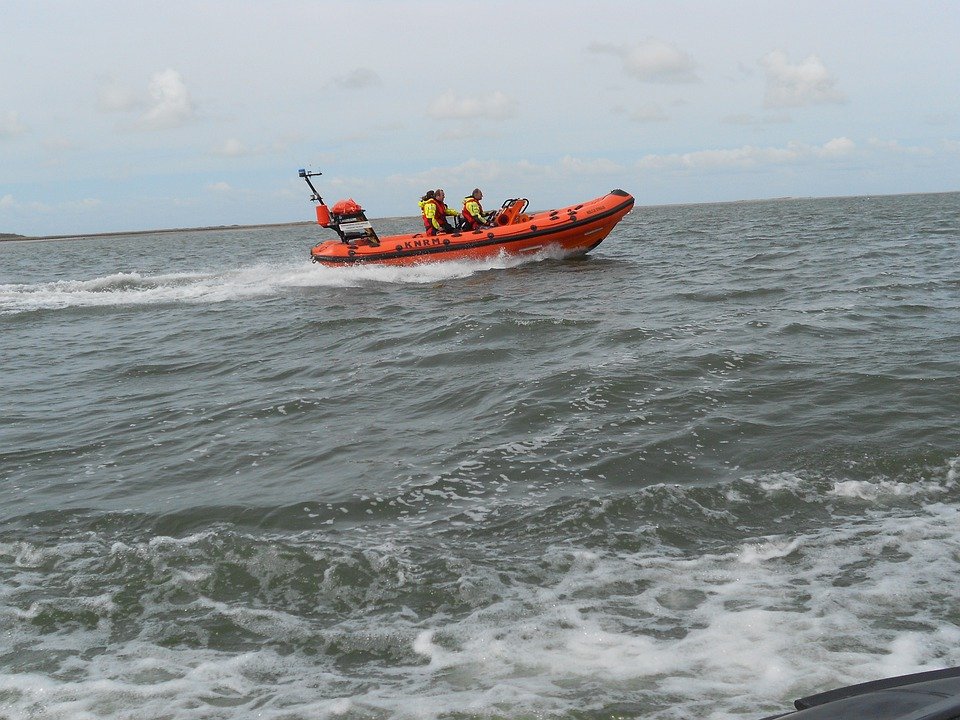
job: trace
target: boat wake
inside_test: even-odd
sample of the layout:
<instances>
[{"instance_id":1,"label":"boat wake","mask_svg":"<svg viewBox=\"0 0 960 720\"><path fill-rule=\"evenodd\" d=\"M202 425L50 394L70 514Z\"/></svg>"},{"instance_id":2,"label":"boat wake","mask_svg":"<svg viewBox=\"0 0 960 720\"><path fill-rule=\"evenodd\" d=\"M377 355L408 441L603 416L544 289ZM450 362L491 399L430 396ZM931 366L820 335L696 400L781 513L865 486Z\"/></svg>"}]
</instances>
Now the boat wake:
<instances>
[{"instance_id":1,"label":"boat wake","mask_svg":"<svg viewBox=\"0 0 960 720\"><path fill-rule=\"evenodd\" d=\"M179 303L216 303L282 294L292 288L332 288L359 287L372 284L426 284L465 277L491 269L504 269L536 261L560 257L560 253L548 250L526 257L502 255L484 260L428 263L399 267L381 265L329 268L305 262L259 264L218 272L186 272L159 274L120 272L90 279L61 280L28 284L0 284L0 315L69 308L156 305Z\"/></svg>"},{"instance_id":2,"label":"boat wake","mask_svg":"<svg viewBox=\"0 0 960 720\"><path fill-rule=\"evenodd\" d=\"M13 651L69 660L70 675L2 669L0 683L14 717L41 705L53 716L131 717L111 705L118 695L137 703L144 716L211 717L425 718L486 717L476 708L496 707L506 716L591 717L674 718L681 703L691 717L757 717L810 690L959 663L960 630L946 621L956 603L947 588L956 576L958 552L957 457L926 469L926 490L902 505L900 473L876 477L880 501L867 506L857 499L822 492L843 478L782 471L747 477L711 489L659 484L618 497L546 500L532 487L517 495L451 480L431 483L404 495L387 491L326 503L295 502L287 506L226 505L190 508L176 514L59 512L23 517L26 535L0 535L0 605ZM756 521L756 507L774 508L779 529L716 542L684 531L691 527L728 528ZM479 499L496 511L482 519L455 512ZM446 506L448 521L438 523L419 511ZM525 544L532 529L537 545Z\"/></svg>"}]
</instances>

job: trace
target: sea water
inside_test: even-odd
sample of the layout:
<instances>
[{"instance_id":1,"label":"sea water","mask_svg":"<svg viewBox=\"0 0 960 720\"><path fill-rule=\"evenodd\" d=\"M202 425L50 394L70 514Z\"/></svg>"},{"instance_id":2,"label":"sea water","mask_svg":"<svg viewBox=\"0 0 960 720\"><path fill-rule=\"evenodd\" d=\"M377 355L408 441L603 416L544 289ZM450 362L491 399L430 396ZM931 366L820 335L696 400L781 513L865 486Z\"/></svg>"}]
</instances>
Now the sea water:
<instances>
[{"instance_id":1,"label":"sea water","mask_svg":"<svg viewBox=\"0 0 960 720\"><path fill-rule=\"evenodd\" d=\"M960 663L960 194L940 194L636 208L586 260L561 260L550 253L524 260L332 269L310 264L308 250L325 232L309 225L0 244L0 717L55 719L418 718L753 718L788 709L793 698L846 684ZM381 234L413 230L414 219L375 222Z\"/></svg>"}]
</instances>

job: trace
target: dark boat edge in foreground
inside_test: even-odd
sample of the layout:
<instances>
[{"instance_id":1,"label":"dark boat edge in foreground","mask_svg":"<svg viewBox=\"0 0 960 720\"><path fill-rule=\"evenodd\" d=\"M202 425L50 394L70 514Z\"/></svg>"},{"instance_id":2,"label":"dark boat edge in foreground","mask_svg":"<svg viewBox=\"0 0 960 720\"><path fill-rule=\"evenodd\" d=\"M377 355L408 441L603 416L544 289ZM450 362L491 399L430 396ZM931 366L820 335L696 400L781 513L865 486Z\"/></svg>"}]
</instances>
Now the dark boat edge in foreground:
<instances>
[{"instance_id":1,"label":"dark boat edge in foreground","mask_svg":"<svg viewBox=\"0 0 960 720\"><path fill-rule=\"evenodd\" d=\"M960 667L949 667L941 670L922 672L851 685L800 698L794 702L796 710L766 717L761 720L784 718L791 720L960 720Z\"/></svg>"}]
</instances>

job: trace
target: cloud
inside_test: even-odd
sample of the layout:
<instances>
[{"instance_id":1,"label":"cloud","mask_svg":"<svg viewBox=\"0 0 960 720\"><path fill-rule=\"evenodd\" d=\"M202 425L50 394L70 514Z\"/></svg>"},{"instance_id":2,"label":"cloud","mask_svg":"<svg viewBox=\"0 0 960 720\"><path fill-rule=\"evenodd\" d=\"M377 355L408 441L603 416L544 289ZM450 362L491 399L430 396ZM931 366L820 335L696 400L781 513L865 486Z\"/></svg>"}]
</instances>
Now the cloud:
<instances>
[{"instance_id":1,"label":"cloud","mask_svg":"<svg viewBox=\"0 0 960 720\"><path fill-rule=\"evenodd\" d=\"M78 200L68 201L64 205L67 209L77 211L85 211L100 208L103 204L102 200L95 198L86 198Z\"/></svg>"},{"instance_id":2,"label":"cloud","mask_svg":"<svg viewBox=\"0 0 960 720\"><path fill-rule=\"evenodd\" d=\"M41 142L41 146L44 151L44 165L48 167L55 167L61 165L71 152L77 150L78 146L74 141L66 137L57 135L44 138Z\"/></svg>"},{"instance_id":3,"label":"cloud","mask_svg":"<svg viewBox=\"0 0 960 720\"><path fill-rule=\"evenodd\" d=\"M721 119L721 123L728 124L746 126L757 126L788 123L791 122L790 116L782 113L759 118L749 114L740 114L728 115Z\"/></svg>"},{"instance_id":4,"label":"cloud","mask_svg":"<svg viewBox=\"0 0 960 720\"><path fill-rule=\"evenodd\" d=\"M439 138L443 140L458 141L474 139L482 136L489 137L490 133L483 133L479 128L475 122L465 122L463 123L449 127L439 134Z\"/></svg>"},{"instance_id":5,"label":"cloud","mask_svg":"<svg viewBox=\"0 0 960 720\"><path fill-rule=\"evenodd\" d=\"M919 146L908 146L902 145L896 140L884 140L876 138L871 138L868 142L871 147L886 151L893 154L900 155L930 156L934 154L933 150L927 147Z\"/></svg>"},{"instance_id":6,"label":"cloud","mask_svg":"<svg viewBox=\"0 0 960 720\"><path fill-rule=\"evenodd\" d=\"M455 166L439 167L433 167L417 173L394 174L387 178L387 183L414 188L422 188L435 186L439 177L447 184L460 184L474 186L492 181L502 176L503 168L501 163L494 161L479 161L472 158Z\"/></svg>"},{"instance_id":7,"label":"cloud","mask_svg":"<svg viewBox=\"0 0 960 720\"><path fill-rule=\"evenodd\" d=\"M854 142L845 136L839 138L835 138L827 142L818 149L814 147L814 154L823 157L841 157L846 156L852 153L856 147Z\"/></svg>"},{"instance_id":8,"label":"cloud","mask_svg":"<svg viewBox=\"0 0 960 720\"><path fill-rule=\"evenodd\" d=\"M641 123L660 122L667 120L668 118L662 107L655 103L651 103L640 106L628 114L630 120Z\"/></svg>"},{"instance_id":9,"label":"cloud","mask_svg":"<svg viewBox=\"0 0 960 720\"><path fill-rule=\"evenodd\" d=\"M813 54L798 64L790 64L786 54L779 50L774 50L763 57L760 62L766 73L765 107L798 107L822 104L836 104L846 102L846 97L835 87L836 82L818 57Z\"/></svg>"},{"instance_id":10,"label":"cloud","mask_svg":"<svg viewBox=\"0 0 960 720\"><path fill-rule=\"evenodd\" d=\"M42 140L42 147L49 153L54 154L58 154L77 149L76 143L70 139L62 136L54 136Z\"/></svg>"},{"instance_id":11,"label":"cloud","mask_svg":"<svg viewBox=\"0 0 960 720\"><path fill-rule=\"evenodd\" d=\"M176 70L168 69L152 76L149 85L149 92L152 99L152 104L139 119L139 126L144 129L164 129L182 126L194 119L195 109L188 90L180 74Z\"/></svg>"},{"instance_id":12,"label":"cloud","mask_svg":"<svg viewBox=\"0 0 960 720\"><path fill-rule=\"evenodd\" d=\"M576 175L604 175L621 172L623 167L615 162L605 158L600 158L585 160L567 155L560 160L559 167L561 172Z\"/></svg>"},{"instance_id":13,"label":"cloud","mask_svg":"<svg viewBox=\"0 0 960 720\"><path fill-rule=\"evenodd\" d=\"M523 178L530 180L567 180L578 177L591 177L623 173L624 169L622 165L605 158L582 159L568 155L551 164L540 164L524 160L508 163L493 161L480 161L472 158L455 166L433 167L415 174L392 175L386 179L391 184L417 189L439 185L475 186Z\"/></svg>"},{"instance_id":14,"label":"cloud","mask_svg":"<svg viewBox=\"0 0 960 720\"><path fill-rule=\"evenodd\" d=\"M302 142L302 136L297 133L284 133L272 140L267 140L254 145L250 145L234 137L225 138L209 149L209 154L214 156L230 158L251 157L272 153L286 153L291 145Z\"/></svg>"},{"instance_id":15,"label":"cloud","mask_svg":"<svg viewBox=\"0 0 960 720\"><path fill-rule=\"evenodd\" d=\"M42 202L36 201L25 201L19 200L10 194L6 194L0 197L0 212L5 213L9 213L9 217L16 217L18 216L27 217L39 214L48 214L54 211L54 207ZM8 233L7 229L0 227L0 231Z\"/></svg>"},{"instance_id":16,"label":"cloud","mask_svg":"<svg viewBox=\"0 0 960 720\"><path fill-rule=\"evenodd\" d=\"M391 139L400 134L405 130L405 124L400 121L392 121L388 122L381 122L359 128L353 126L349 126L349 131L338 136L338 139L343 142L356 143L364 143L375 140L385 138Z\"/></svg>"},{"instance_id":17,"label":"cloud","mask_svg":"<svg viewBox=\"0 0 960 720\"><path fill-rule=\"evenodd\" d=\"M346 74L338 76L332 79L328 85L337 88L347 90L355 90L378 86L382 84L381 78L374 70L364 67L353 69L353 70Z\"/></svg>"},{"instance_id":18,"label":"cloud","mask_svg":"<svg viewBox=\"0 0 960 720\"><path fill-rule=\"evenodd\" d=\"M653 38L648 38L633 46L614 45L603 43L593 43L587 48L590 52L601 54L610 54L620 59L624 70L628 75L644 82L666 84L679 84L701 82L695 71L696 65L690 56L672 44Z\"/></svg>"},{"instance_id":19,"label":"cloud","mask_svg":"<svg viewBox=\"0 0 960 720\"><path fill-rule=\"evenodd\" d=\"M220 182L211 183L205 186L205 189L209 191L219 193L223 193L232 192L233 189L230 184L224 181L218 181Z\"/></svg>"},{"instance_id":20,"label":"cloud","mask_svg":"<svg viewBox=\"0 0 960 720\"><path fill-rule=\"evenodd\" d=\"M469 140L477 141L483 139L489 140L502 137L502 131L495 126L485 125L474 120L464 120L464 121L448 125L438 136L440 139L456 141Z\"/></svg>"},{"instance_id":21,"label":"cloud","mask_svg":"<svg viewBox=\"0 0 960 720\"><path fill-rule=\"evenodd\" d=\"M225 157L239 157L251 154L250 150L239 140L235 138L228 138L212 150L212 154Z\"/></svg>"},{"instance_id":22,"label":"cloud","mask_svg":"<svg viewBox=\"0 0 960 720\"><path fill-rule=\"evenodd\" d=\"M636 165L641 169L665 170L676 169L747 168L767 165L788 164L810 159L821 158L826 159L843 157L852 153L857 148L853 141L845 137L839 137L818 146L813 146L799 143L790 143L785 147L767 147L745 146L739 148L706 150L682 154L656 155L647 155L640 159Z\"/></svg>"},{"instance_id":23,"label":"cloud","mask_svg":"<svg viewBox=\"0 0 960 720\"><path fill-rule=\"evenodd\" d=\"M935 113L930 113L924 116L923 120L926 124L934 126L945 126L954 124L957 120L957 116L947 112L937 112Z\"/></svg>"},{"instance_id":24,"label":"cloud","mask_svg":"<svg viewBox=\"0 0 960 720\"><path fill-rule=\"evenodd\" d=\"M95 199L87 199L72 201L66 201L53 205L38 201L19 201L11 193L0 197L0 211L11 211L15 213L39 213L46 214L68 210L85 210L99 206L102 201Z\"/></svg>"},{"instance_id":25,"label":"cloud","mask_svg":"<svg viewBox=\"0 0 960 720\"><path fill-rule=\"evenodd\" d=\"M448 91L436 98L430 105L428 109L428 116L439 119L482 119L503 120L516 116L516 102L501 91L496 91L486 97L459 97L452 91Z\"/></svg>"},{"instance_id":26,"label":"cloud","mask_svg":"<svg viewBox=\"0 0 960 720\"><path fill-rule=\"evenodd\" d=\"M27 129L20 119L18 113L13 111L8 111L0 115L0 139L5 138L12 138L25 133Z\"/></svg>"},{"instance_id":27,"label":"cloud","mask_svg":"<svg viewBox=\"0 0 960 720\"><path fill-rule=\"evenodd\" d=\"M128 112L141 107L142 103L134 91L123 85L115 79L110 79L102 82L98 91L97 108L103 112Z\"/></svg>"}]
</instances>

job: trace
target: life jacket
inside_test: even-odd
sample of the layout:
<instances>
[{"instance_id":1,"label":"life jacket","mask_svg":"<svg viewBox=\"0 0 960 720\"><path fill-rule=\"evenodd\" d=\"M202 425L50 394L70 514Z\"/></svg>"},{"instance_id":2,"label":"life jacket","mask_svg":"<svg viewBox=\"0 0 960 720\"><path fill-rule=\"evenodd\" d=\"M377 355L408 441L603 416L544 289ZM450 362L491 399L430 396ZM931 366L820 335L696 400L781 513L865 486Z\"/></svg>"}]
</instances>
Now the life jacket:
<instances>
[{"instance_id":1,"label":"life jacket","mask_svg":"<svg viewBox=\"0 0 960 720\"><path fill-rule=\"evenodd\" d=\"M468 226L472 229L481 224L482 224L484 216L482 206L477 199L471 195L464 198L463 204L462 215ZM475 204L478 210L476 215L470 210L470 206Z\"/></svg>"},{"instance_id":2,"label":"life jacket","mask_svg":"<svg viewBox=\"0 0 960 720\"><path fill-rule=\"evenodd\" d=\"M419 203L422 213L422 218L425 230L435 232L437 229L433 223L435 219L439 226L441 224L439 218L443 218L442 208L442 204L438 202L435 198L430 198ZM428 216L427 209L431 204L434 209L432 217Z\"/></svg>"}]
</instances>

